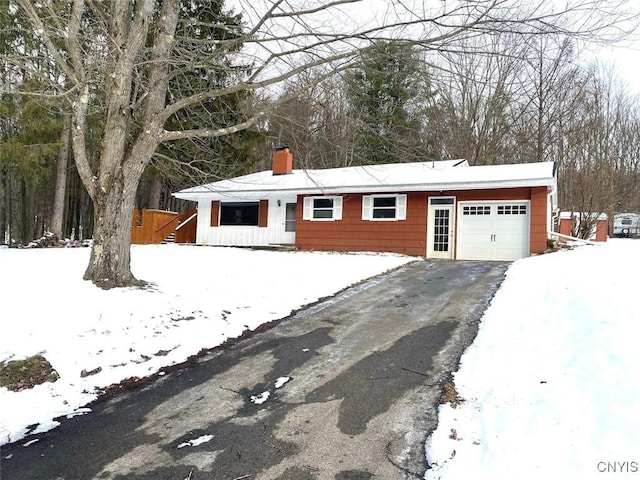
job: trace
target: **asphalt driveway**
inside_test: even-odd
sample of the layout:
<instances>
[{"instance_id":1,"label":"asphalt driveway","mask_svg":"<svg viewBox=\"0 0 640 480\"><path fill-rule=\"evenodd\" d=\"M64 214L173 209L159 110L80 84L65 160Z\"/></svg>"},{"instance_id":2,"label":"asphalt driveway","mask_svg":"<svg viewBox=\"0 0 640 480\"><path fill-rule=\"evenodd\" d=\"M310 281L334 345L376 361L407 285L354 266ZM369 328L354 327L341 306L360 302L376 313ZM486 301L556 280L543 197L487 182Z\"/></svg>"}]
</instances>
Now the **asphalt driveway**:
<instances>
[{"instance_id":1,"label":"asphalt driveway","mask_svg":"<svg viewBox=\"0 0 640 480\"><path fill-rule=\"evenodd\" d=\"M424 441L435 427L441 386L456 367L461 354L474 338L480 316L502 280L507 264L494 262L446 261L418 261L349 289L335 297L301 311L272 328L202 358L191 367L170 373L144 388L94 404L90 415L69 419L28 447L22 446L29 438L0 450L0 479L5 480L81 480L85 479L214 480L261 479L307 480L389 479L422 478L425 470Z\"/></svg>"}]
</instances>

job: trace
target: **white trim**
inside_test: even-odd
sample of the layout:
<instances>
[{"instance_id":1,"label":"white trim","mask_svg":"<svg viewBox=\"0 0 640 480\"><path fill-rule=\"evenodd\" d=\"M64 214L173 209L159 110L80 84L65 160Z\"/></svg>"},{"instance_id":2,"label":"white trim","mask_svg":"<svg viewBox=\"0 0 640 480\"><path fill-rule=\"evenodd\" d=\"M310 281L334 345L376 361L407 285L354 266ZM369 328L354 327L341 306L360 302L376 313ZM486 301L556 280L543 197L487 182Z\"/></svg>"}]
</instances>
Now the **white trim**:
<instances>
[{"instance_id":1,"label":"white trim","mask_svg":"<svg viewBox=\"0 0 640 480\"><path fill-rule=\"evenodd\" d=\"M407 208L407 203L408 203L406 194L399 194L398 196L396 208L396 214L397 220L406 220Z\"/></svg>"},{"instance_id":2,"label":"white trim","mask_svg":"<svg viewBox=\"0 0 640 480\"><path fill-rule=\"evenodd\" d=\"M312 220L313 218L313 198L315 197L305 197L303 200L303 220Z\"/></svg>"},{"instance_id":3,"label":"white trim","mask_svg":"<svg viewBox=\"0 0 640 480\"><path fill-rule=\"evenodd\" d=\"M343 204L343 197L341 196L335 196L337 197L333 197L334 201L333 209L333 220L342 220Z\"/></svg>"},{"instance_id":4,"label":"white trim","mask_svg":"<svg viewBox=\"0 0 640 480\"><path fill-rule=\"evenodd\" d=\"M363 195L362 200L362 221L369 221L373 219L373 201L374 195Z\"/></svg>"},{"instance_id":5,"label":"white trim","mask_svg":"<svg viewBox=\"0 0 640 480\"><path fill-rule=\"evenodd\" d=\"M175 229L176 231L180 229L196 217L197 217L197 211L194 213L187 219L178 225Z\"/></svg>"},{"instance_id":6,"label":"white trim","mask_svg":"<svg viewBox=\"0 0 640 480\"><path fill-rule=\"evenodd\" d=\"M427 196L427 227L426 250L426 258L430 258L453 259L455 250L456 240L456 196ZM449 248L447 252L436 252L433 250L434 238L434 230L435 210L445 210L449 210L449 221L448 242ZM446 199L454 200L449 204L441 204L431 205L431 199Z\"/></svg>"},{"instance_id":7,"label":"white trim","mask_svg":"<svg viewBox=\"0 0 640 480\"><path fill-rule=\"evenodd\" d=\"M261 196L287 192L310 195L393 193L411 191L420 192L425 191L464 190L545 186L551 188L554 196L557 188L555 165L551 162L541 162L537 163L454 167L450 163L434 162L416 162L417 163L377 165L311 170L294 170L291 174L274 176L271 171L259 172L186 189L172 194L178 198L192 199L203 196L214 197L221 195L243 197Z\"/></svg>"},{"instance_id":8,"label":"white trim","mask_svg":"<svg viewBox=\"0 0 640 480\"><path fill-rule=\"evenodd\" d=\"M407 198L407 194L374 194L370 195L362 195L362 221L401 221L406 220ZM389 207L374 207L376 197L377 198L396 198L395 206L393 207L394 217L386 218L374 218L374 210L377 208L392 209Z\"/></svg>"},{"instance_id":9,"label":"white trim","mask_svg":"<svg viewBox=\"0 0 640 480\"><path fill-rule=\"evenodd\" d=\"M303 202L303 220L312 221L331 221L342 220L343 200L342 196L310 196L308 197L304 197ZM331 218L314 218L314 200L327 199L332 200L332 214ZM318 209L321 210L328 210L328 206L327 208Z\"/></svg>"},{"instance_id":10,"label":"white trim","mask_svg":"<svg viewBox=\"0 0 640 480\"><path fill-rule=\"evenodd\" d=\"M458 240L456 243L456 259L470 259L460 254L461 243L464 243L464 238L460 232L461 226L467 216L462 213L465 206L490 206L491 210L489 215L472 216L475 218L489 218L497 220L503 217L526 217L525 229L523 233L522 254L516 258L522 258L530 255L531 231L531 200L527 199L513 199L511 200L490 200L462 201L458 202L456 210L459 219L456 233ZM497 231L488 231L491 239L490 242L498 242L494 244L489 244L491 248L488 256L492 258L478 258L476 259L507 261L515 259L498 258L496 247L504 245L497 241ZM501 205L522 205L526 205L526 213L511 215L498 215L497 207ZM493 228L497 227L494 223Z\"/></svg>"},{"instance_id":11,"label":"white trim","mask_svg":"<svg viewBox=\"0 0 640 480\"><path fill-rule=\"evenodd\" d=\"M321 186L312 188L306 187L299 188L295 187L289 188L267 187L257 189L220 192L206 190L190 192L178 192L171 195L177 198L191 200L197 200L203 197L214 199L224 196L233 196L237 198L249 198L264 197L269 194L280 194L293 193L301 195L326 194L325 196L331 196L337 194L352 194L376 192L383 193L391 193L399 190L415 192L429 192L463 190L490 189L497 189L527 187L552 187L550 178L539 178L539 179L463 182L441 183L391 184L390 185L336 186L325 187Z\"/></svg>"},{"instance_id":12,"label":"white trim","mask_svg":"<svg viewBox=\"0 0 640 480\"><path fill-rule=\"evenodd\" d=\"M554 236L563 239L576 242L583 243L589 245L597 245L597 243L593 241L579 238L559 233L558 232L548 231L547 234L548 238L550 238Z\"/></svg>"}]
</instances>

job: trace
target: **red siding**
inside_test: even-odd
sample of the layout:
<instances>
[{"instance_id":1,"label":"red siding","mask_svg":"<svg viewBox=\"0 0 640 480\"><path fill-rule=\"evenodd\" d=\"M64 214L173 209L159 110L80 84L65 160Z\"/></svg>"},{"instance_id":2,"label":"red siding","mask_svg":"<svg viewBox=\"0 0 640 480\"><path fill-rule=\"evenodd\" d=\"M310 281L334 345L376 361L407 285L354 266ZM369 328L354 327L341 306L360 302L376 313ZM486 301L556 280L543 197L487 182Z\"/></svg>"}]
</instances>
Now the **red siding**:
<instances>
[{"instance_id":1,"label":"red siding","mask_svg":"<svg viewBox=\"0 0 640 480\"><path fill-rule=\"evenodd\" d=\"M362 194L349 194L343 196L343 219L339 221L302 221L303 207L303 196L298 197L296 243L300 249L346 251L386 251L419 256L426 256L427 214L427 198L431 196L455 196L457 201L524 200L531 200L531 209L530 244L532 253L538 253L546 250L546 242L547 187L526 188L494 189L466 191L424 192L411 192L407 194L407 216L405 221L362 221Z\"/></svg>"},{"instance_id":2,"label":"red siding","mask_svg":"<svg viewBox=\"0 0 640 480\"><path fill-rule=\"evenodd\" d=\"M572 234L572 219L570 218L561 218L559 222L559 233L564 235L571 236ZM560 238L560 241L566 241L566 239L564 239Z\"/></svg>"},{"instance_id":3,"label":"red siding","mask_svg":"<svg viewBox=\"0 0 640 480\"><path fill-rule=\"evenodd\" d=\"M220 202L215 200L211 202L211 216L210 225L211 227L215 227L219 226L219 216Z\"/></svg>"},{"instance_id":4,"label":"red siding","mask_svg":"<svg viewBox=\"0 0 640 480\"><path fill-rule=\"evenodd\" d=\"M608 232L608 220L597 220L596 225L596 230L595 241L603 242L607 242Z\"/></svg>"},{"instance_id":5,"label":"red siding","mask_svg":"<svg viewBox=\"0 0 640 480\"><path fill-rule=\"evenodd\" d=\"M267 227L268 225L268 200L260 200L259 203L259 214L258 227Z\"/></svg>"},{"instance_id":6,"label":"red siding","mask_svg":"<svg viewBox=\"0 0 640 480\"><path fill-rule=\"evenodd\" d=\"M571 218L560 218L558 228L558 233L563 235L572 236L572 223L573 223ZM566 243L568 240L562 237L558 237L558 241Z\"/></svg>"},{"instance_id":7,"label":"red siding","mask_svg":"<svg viewBox=\"0 0 640 480\"><path fill-rule=\"evenodd\" d=\"M351 194L343 196L343 216L341 221L302 221L303 197L298 197L296 231L296 244L300 249L319 250L352 251L387 251L421 256L426 254L426 195L422 193L409 193L407 199L407 216L405 221L362 221L362 194Z\"/></svg>"},{"instance_id":8,"label":"red siding","mask_svg":"<svg viewBox=\"0 0 640 480\"><path fill-rule=\"evenodd\" d=\"M596 220L596 231L595 238L591 239L593 240L602 242L607 241L608 231L608 220ZM572 236L572 224L573 222L571 218L562 218L559 222L559 233L568 236ZM558 240L564 242L568 240L561 238Z\"/></svg>"},{"instance_id":9,"label":"red siding","mask_svg":"<svg viewBox=\"0 0 640 480\"><path fill-rule=\"evenodd\" d=\"M531 190L531 206L530 229L530 253L543 253L547 248L547 215L548 211L547 202L547 187L533 187Z\"/></svg>"},{"instance_id":10,"label":"red siding","mask_svg":"<svg viewBox=\"0 0 640 480\"><path fill-rule=\"evenodd\" d=\"M528 188L491 189L462 191L446 191L442 193L432 193L428 196L435 196L439 195L448 196L455 196L457 201L480 201L503 200L529 200L531 193L531 189L527 187Z\"/></svg>"}]
</instances>

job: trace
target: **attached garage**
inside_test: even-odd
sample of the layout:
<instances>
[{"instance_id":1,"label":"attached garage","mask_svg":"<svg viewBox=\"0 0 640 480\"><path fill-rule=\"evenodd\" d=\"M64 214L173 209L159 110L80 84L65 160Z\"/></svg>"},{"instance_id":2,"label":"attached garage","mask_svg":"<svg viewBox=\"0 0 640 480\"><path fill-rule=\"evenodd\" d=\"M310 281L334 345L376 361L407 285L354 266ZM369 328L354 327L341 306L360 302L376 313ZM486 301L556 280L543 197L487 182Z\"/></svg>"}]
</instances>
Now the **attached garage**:
<instances>
[{"instance_id":1,"label":"attached garage","mask_svg":"<svg viewBox=\"0 0 640 480\"><path fill-rule=\"evenodd\" d=\"M197 243L209 245L242 245L263 246L287 244L302 250L393 252L436 259L464 259L509 261L545 251L556 203L556 169L552 162L522 164L471 166L464 160L452 160L344 167L313 170L294 170L291 151L285 148L274 152L273 169L187 189L174 195L179 198L198 202ZM244 211L251 214L245 221Z\"/></svg>"},{"instance_id":2,"label":"attached garage","mask_svg":"<svg viewBox=\"0 0 640 480\"><path fill-rule=\"evenodd\" d=\"M468 260L500 260L509 261L524 257L529 255L530 223L530 203L527 199L522 201L509 201L459 202L457 215L458 221L457 238L458 238L456 258Z\"/></svg>"}]
</instances>

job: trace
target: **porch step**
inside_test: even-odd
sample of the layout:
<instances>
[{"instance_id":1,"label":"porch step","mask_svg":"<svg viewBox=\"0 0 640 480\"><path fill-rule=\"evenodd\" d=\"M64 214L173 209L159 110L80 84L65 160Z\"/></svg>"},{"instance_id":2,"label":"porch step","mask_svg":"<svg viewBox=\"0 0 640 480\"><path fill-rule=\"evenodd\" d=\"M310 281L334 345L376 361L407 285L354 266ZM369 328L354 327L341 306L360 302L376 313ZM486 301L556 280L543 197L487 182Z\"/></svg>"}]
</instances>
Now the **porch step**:
<instances>
[{"instance_id":1,"label":"porch step","mask_svg":"<svg viewBox=\"0 0 640 480\"><path fill-rule=\"evenodd\" d=\"M162 244L175 243L175 231L174 231L165 238L161 243Z\"/></svg>"}]
</instances>

